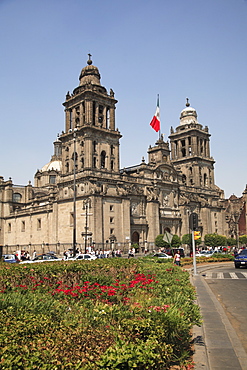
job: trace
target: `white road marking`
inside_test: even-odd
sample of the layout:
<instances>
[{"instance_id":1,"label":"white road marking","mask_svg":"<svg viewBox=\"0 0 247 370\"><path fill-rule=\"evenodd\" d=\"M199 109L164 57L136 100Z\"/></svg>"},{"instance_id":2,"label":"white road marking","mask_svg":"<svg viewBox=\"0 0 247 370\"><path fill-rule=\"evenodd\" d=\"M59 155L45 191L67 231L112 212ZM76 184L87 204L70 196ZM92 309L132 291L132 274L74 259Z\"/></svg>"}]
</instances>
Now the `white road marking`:
<instances>
[{"instance_id":1,"label":"white road marking","mask_svg":"<svg viewBox=\"0 0 247 370\"><path fill-rule=\"evenodd\" d=\"M220 272L214 273L215 276L213 277L213 273L211 272L207 272L204 276L205 279L241 279L241 277L237 277L239 276L237 274L233 272L229 272L230 277L226 276L227 273ZM240 272L239 270L239 273L243 275L243 277L247 279L247 272Z\"/></svg>"}]
</instances>

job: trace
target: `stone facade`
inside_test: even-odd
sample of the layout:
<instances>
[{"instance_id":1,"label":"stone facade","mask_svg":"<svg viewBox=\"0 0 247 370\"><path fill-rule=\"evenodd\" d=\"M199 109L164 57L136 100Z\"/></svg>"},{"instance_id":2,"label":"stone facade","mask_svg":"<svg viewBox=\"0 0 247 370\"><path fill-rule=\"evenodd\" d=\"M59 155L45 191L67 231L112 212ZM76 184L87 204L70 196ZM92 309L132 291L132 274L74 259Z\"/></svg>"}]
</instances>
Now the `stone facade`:
<instances>
[{"instance_id":1,"label":"stone facade","mask_svg":"<svg viewBox=\"0 0 247 370\"><path fill-rule=\"evenodd\" d=\"M171 150L171 162L177 171L181 173L182 181L180 185L180 199L179 203L181 212L183 215L182 234L188 233L189 226L188 223L188 215L192 212L196 212L199 217L199 228L202 236L209 233L215 233L223 235L227 235L227 225L225 221L223 198L224 200L224 192L215 185L214 176L214 160L210 155L210 134L207 126L203 127L197 120L197 113L195 109L191 107L187 99L186 108L181 112L180 119L180 124L175 130L171 128L170 138Z\"/></svg>"},{"instance_id":2,"label":"stone facade","mask_svg":"<svg viewBox=\"0 0 247 370\"><path fill-rule=\"evenodd\" d=\"M202 236L208 233L216 233L228 235L228 225L225 215L226 204L224 198L224 192L214 184L214 160L210 155L209 130L197 122L197 113L188 102L180 117L180 124L175 130L171 127L170 142L165 142L162 134L155 144L148 149L148 163L143 159L140 164L127 168L119 169L119 143L121 135L115 124L115 111L117 102L112 88L109 92L101 85L99 69L92 65L90 56L86 66L82 69L79 79L79 86L74 89L73 93L68 92L64 103L65 113L65 128L54 143L54 152L49 163L35 173L34 186L30 184L20 187L13 184L11 178L7 181L0 177L0 244L5 245L56 245L75 242L79 245L89 244L118 246L128 245L132 242L138 243L142 246L153 244L156 236L166 230L181 237L190 232L188 221L190 212L197 212L199 216L199 224Z\"/></svg>"}]
</instances>

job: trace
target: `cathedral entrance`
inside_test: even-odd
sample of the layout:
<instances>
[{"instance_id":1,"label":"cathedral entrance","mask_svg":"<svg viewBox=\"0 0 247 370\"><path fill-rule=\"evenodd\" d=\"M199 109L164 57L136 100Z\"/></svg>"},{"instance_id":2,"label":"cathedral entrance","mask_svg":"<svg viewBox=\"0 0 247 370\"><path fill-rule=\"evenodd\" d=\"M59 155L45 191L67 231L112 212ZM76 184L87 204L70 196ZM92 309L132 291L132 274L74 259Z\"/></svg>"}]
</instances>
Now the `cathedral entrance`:
<instances>
[{"instance_id":1,"label":"cathedral entrance","mask_svg":"<svg viewBox=\"0 0 247 370\"><path fill-rule=\"evenodd\" d=\"M132 235L131 242L132 240L132 244L133 243L139 244L139 233L135 231Z\"/></svg>"},{"instance_id":2,"label":"cathedral entrance","mask_svg":"<svg viewBox=\"0 0 247 370\"><path fill-rule=\"evenodd\" d=\"M165 227L164 230L163 234L170 233L171 233L171 229L169 227Z\"/></svg>"}]
</instances>

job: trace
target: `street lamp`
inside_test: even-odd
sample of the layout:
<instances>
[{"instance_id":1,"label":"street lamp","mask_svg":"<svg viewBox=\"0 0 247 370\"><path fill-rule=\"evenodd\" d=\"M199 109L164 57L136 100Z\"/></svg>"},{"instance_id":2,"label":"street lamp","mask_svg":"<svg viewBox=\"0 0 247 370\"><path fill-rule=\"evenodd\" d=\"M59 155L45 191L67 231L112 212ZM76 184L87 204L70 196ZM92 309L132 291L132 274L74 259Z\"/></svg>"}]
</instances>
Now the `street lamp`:
<instances>
[{"instance_id":1,"label":"street lamp","mask_svg":"<svg viewBox=\"0 0 247 370\"><path fill-rule=\"evenodd\" d=\"M85 217L85 231L86 232L82 233L82 237L84 234L85 240L85 245L84 250L85 248L85 255L87 252L87 240L88 236L92 235L92 233L88 232L88 216L92 214L90 213L88 213L88 209L90 205L90 199L85 199L84 201Z\"/></svg>"},{"instance_id":2,"label":"street lamp","mask_svg":"<svg viewBox=\"0 0 247 370\"><path fill-rule=\"evenodd\" d=\"M235 226L234 228L237 243L237 247L239 250L239 220L240 214L237 212L235 212L234 215L234 222Z\"/></svg>"},{"instance_id":3,"label":"street lamp","mask_svg":"<svg viewBox=\"0 0 247 370\"><path fill-rule=\"evenodd\" d=\"M74 168L73 169L73 255L75 258L76 252L76 135L77 129L76 127L73 131L74 152L73 155ZM70 129L69 132L72 132L72 129Z\"/></svg>"}]
</instances>

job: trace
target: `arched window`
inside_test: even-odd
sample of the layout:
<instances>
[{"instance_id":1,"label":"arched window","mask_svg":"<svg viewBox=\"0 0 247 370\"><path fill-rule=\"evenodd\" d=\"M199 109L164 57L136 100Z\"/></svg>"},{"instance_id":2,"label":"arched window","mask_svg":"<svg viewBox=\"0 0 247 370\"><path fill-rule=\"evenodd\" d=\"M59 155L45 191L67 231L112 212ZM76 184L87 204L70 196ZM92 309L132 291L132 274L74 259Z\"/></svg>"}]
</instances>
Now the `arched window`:
<instances>
[{"instance_id":1,"label":"arched window","mask_svg":"<svg viewBox=\"0 0 247 370\"><path fill-rule=\"evenodd\" d=\"M95 127L95 123L96 109L96 104L97 103L93 102L93 122L92 123Z\"/></svg>"},{"instance_id":2,"label":"arched window","mask_svg":"<svg viewBox=\"0 0 247 370\"><path fill-rule=\"evenodd\" d=\"M85 122L85 103L83 100L82 105L82 124L86 123Z\"/></svg>"},{"instance_id":3,"label":"arched window","mask_svg":"<svg viewBox=\"0 0 247 370\"><path fill-rule=\"evenodd\" d=\"M186 175L183 174L182 177L182 183L185 184L186 184Z\"/></svg>"},{"instance_id":4,"label":"arched window","mask_svg":"<svg viewBox=\"0 0 247 370\"><path fill-rule=\"evenodd\" d=\"M111 109L107 108L106 113L106 128L108 129L109 128L110 118L110 110Z\"/></svg>"},{"instance_id":5,"label":"arched window","mask_svg":"<svg viewBox=\"0 0 247 370\"><path fill-rule=\"evenodd\" d=\"M49 175L49 183L52 184L56 184L56 175Z\"/></svg>"},{"instance_id":6,"label":"arched window","mask_svg":"<svg viewBox=\"0 0 247 370\"><path fill-rule=\"evenodd\" d=\"M70 108L69 113L69 129L72 129L72 111Z\"/></svg>"},{"instance_id":7,"label":"arched window","mask_svg":"<svg viewBox=\"0 0 247 370\"><path fill-rule=\"evenodd\" d=\"M96 157L93 157L93 168L96 168Z\"/></svg>"},{"instance_id":8,"label":"arched window","mask_svg":"<svg viewBox=\"0 0 247 370\"><path fill-rule=\"evenodd\" d=\"M77 170L78 165L77 160L78 162L78 156L77 152L73 153L72 155L73 167L74 165Z\"/></svg>"},{"instance_id":9,"label":"arched window","mask_svg":"<svg viewBox=\"0 0 247 370\"><path fill-rule=\"evenodd\" d=\"M101 168L105 168L106 162L105 164L106 160L106 153L107 152L103 151L101 153Z\"/></svg>"},{"instance_id":10,"label":"arched window","mask_svg":"<svg viewBox=\"0 0 247 370\"><path fill-rule=\"evenodd\" d=\"M21 202L22 195L19 193L13 193L13 202L18 202L16 203Z\"/></svg>"}]
</instances>

